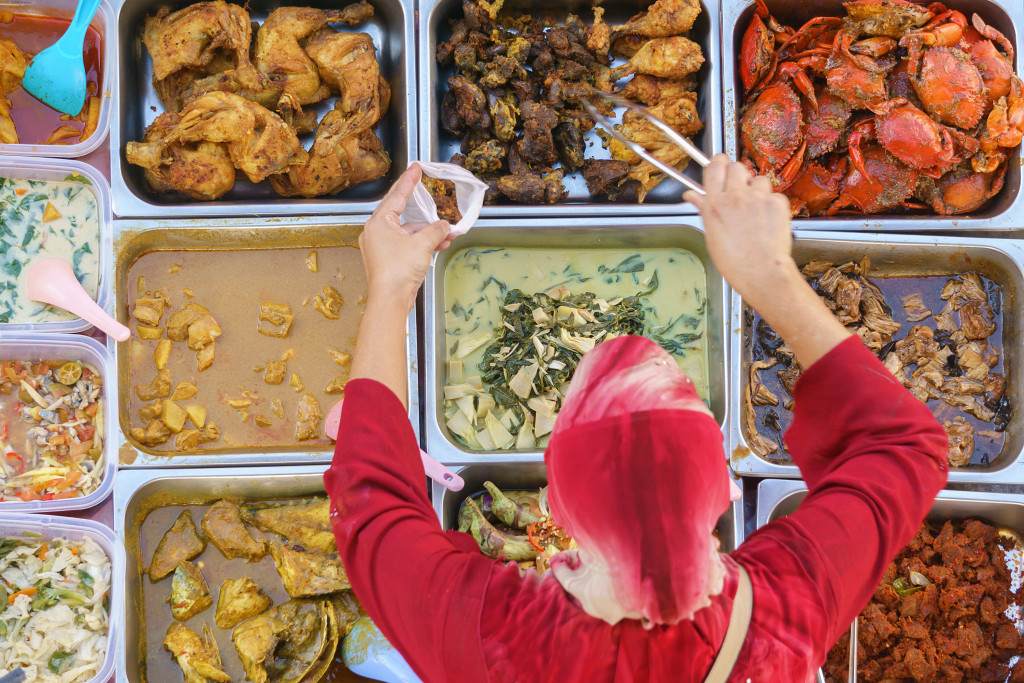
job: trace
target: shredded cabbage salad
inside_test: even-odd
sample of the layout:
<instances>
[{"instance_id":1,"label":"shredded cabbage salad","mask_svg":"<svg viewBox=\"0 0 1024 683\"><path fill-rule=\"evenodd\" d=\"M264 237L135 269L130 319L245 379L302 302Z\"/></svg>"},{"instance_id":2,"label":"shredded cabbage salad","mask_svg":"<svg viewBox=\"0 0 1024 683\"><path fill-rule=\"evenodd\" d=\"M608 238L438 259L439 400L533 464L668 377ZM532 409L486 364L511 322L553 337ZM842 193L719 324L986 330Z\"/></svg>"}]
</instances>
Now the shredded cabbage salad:
<instances>
[{"instance_id":1,"label":"shredded cabbage salad","mask_svg":"<svg viewBox=\"0 0 1024 683\"><path fill-rule=\"evenodd\" d=\"M106 553L93 540L73 541L61 538L49 540L6 537L0 541L0 672L8 672L20 667L25 670L26 680L47 683L84 683L100 672L108 647L109 609L111 565Z\"/></svg>"}]
</instances>

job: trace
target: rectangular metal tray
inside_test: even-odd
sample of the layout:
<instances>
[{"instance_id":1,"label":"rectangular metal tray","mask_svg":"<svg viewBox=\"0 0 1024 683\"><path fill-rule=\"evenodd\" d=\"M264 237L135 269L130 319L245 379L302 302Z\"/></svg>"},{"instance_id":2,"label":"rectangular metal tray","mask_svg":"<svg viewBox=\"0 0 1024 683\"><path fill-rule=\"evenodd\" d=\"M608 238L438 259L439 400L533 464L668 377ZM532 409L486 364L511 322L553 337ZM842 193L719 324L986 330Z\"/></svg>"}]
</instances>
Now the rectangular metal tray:
<instances>
[{"instance_id":1,"label":"rectangular metal tray","mask_svg":"<svg viewBox=\"0 0 1024 683\"><path fill-rule=\"evenodd\" d=\"M1003 190L980 210L960 216L920 215L891 215L843 216L793 219L793 227L797 230L863 230L875 232L964 232L969 231L1006 232L1024 228L1024 196L1022 192L1021 151L1018 147L1009 158ZM722 42L721 63L723 102L723 126L726 154L735 160L739 153L739 131L743 89L737 63L742 37L754 12L754 4L745 0L722 0L721 22ZM966 13L969 22L971 13L977 12L986 22L1004 34L1015 46L1015 72L1021 72L1021 53L1024 49L1024 4L1017 0L952 0L947 7ZM781 21L797 28L813 16L845 16L841 0L819 0L809 3L804 0L765 0L769 10Z\"/></svg>"},{"instance_id":2,"label":"rectangular metal tray","mask_svg":"<svg viewBox=\"0 0 1024 683\"><path fill-rule=\"evenodd\" d=\"M873 274L943 275L976 270L988 275L1004 287L1004 321L1003 344L1006 365L1007 393L1015 407L1006 432L1006 440L1001 456L990 467L950 468L949 481L959 483L1024 483L1024 462L1020 457L1024 448L1024 412L1017 407L1024 398L1024 358L1020 341L1024 328L1019 299L1024 293L1024 244L1016 240L982 240L963 238L837 233L822 233L798 237L794 240L793 255L799 265L815 258L832 259L838 262L855 261L865 254L871 257ZM731 325L730 385L732 398L729 429L732 467L738 474L777 477L800 477L797 466L772 463L751 452L744 434L742 399L750 353L743 347L746 332L743 313L745 306L739 294L732 290Z\"/></svg>"},{"instance_id":3,"label":"rectangular metal tray","mask_svg":"<svg viewBox=\"0 0 1024 683\"><path fill-rule=\"evenodd\" d=\"M389 110L375 129L391 159L391 170L383 178L348 189L337 195L312 199L279 197L266 181L254 186L241 173L233 190L222 199L211 202L199 202L174 193L152 193L146 188L141 168L128 163L124 156L127 142L141 140L146 127L164 110L152 86L152 64L141 38L145 17L165 6L175 10L191 4L193 0L123 0L118 12L118 33L120 44L119 85L111 123L110 150L114 211L119 217L220 216L254 216L329 214L367 214L372 212L391 184L416 157L417 109L416 103L415 32L413 4L402 0L370 0L376 14L369 22L350 30L368 33L373 38L382 74L389 82L392 94ZM268 0L253 0L246 5L253 21L262 22L270 11L282 5ZM338 8L348 3L325 0L304 0L298 5L325 8ZM334 97L316 106L320 116L332 107Z\"/></svg>"},{"instance_id":4,"label":"rectangular metal tray","mask_svg":"<svg viewBox=\"0 0 1024 683\"><path fill-rule=\"evenodd\" d=\"M547 485L546 467L543 463L502 463L466 466L456 470L466 483L460 492L453 492L432 481L432 499L444 530L458 529L457 517L459 509L466 498L483 490L484 481L490 481L501 489L536 489ZM733 502L720 518L716 527L721 543L721 552L730 553L738 547L744 538L743 498Z\"/></svg>"},{"instance_id":5,"label":"rectangular metal tray","mask_svg":"<svg viewBox=\"0 0 1024 683\"><path fill-rule=\"evenodd\" d=\"M938 495L926 519L930 521L959 520L967 518L978 518L998 526L1012 529L1024 534L1024 496L1018 494L951 490L943 490ZM757 506L757 529L776 519L794 513L807 494L806 485L801 481L764 480L759 484ZM819 674L819 681L824 681L824 677Z\"/></svg>"},{"instance_id":6,"label":"rectangular metal tray","mask_svg":"<svg viewBox=\"0 0 1024 683\"><path fill-rule=\"evenodd\" d=\"M424 397L424 435L427 451L436 459L447 465L491 464L498 462L537 462L543 459L542 451L468 451L449 438L444 422L443 389L446 373L444 275L447 264L455 251L484 245L514 248L681 248L693 252L703 263L707 278L708 322L708 367L710 408L719 422L724 426L729 403L726 374L726 348L728 333L728 296L725 283L707 252L704 242L703 227L698 216L688 218L686 224L676 224L652 217L639 217L617 222L589 218L533 220L527 225L513 220L481 219L469 233L458 240L458 247L439 253L425 283L423 342L425 370Z\"/></svg>"},{"instance_id":7,"label":"rectangular metal tray","mask_svg":"<svg viewBox=\"0 0 1024 683\"><path fill-rule=\"evenodd\" d=\"M452 67L440 68L435 59L436 45L450 38L449 20L462 17L461 0L420 0L418 4L419 20L419 97L421 126L419 130L419 159L446 162L459 150L460 142L440 128L440 106L448 77L455 73ZM567 200L554 205L530 205L513 203L503 199L503 203L483 206L483 217L512 216L576 216L583 212L590 216L631 215L662 215L697 214L696 207L681 200L683 187L675 181L666 180L650 193L643 204L595 200L589 193L579 172L565 182L569 195ZM705 127L692 141L709 156L721 151L721 78L719 72L719 0L701 0L702 11L691 32L691 38L701 46L706 61L699 73L698 110ZM588 24L592 23L591 3L573 0L554 5L521 0L510 0L502 6L505 14L529 13L537 17L542 14L561 21L570 12L575 13ZM610 0L602 4L606 11L605 21L610 24L622 23L651 3ZM609 158L594 130L586 135L588 154L599 158ZM699 181L702 169L695 163L690 163L686 170L687 175Z\"/></svg>"},{"instance_id":8,"label":"rectangular metal tray","mask_svg":"<svg viewBox=\"0 0 1024 683\"><path fill-rule=\"evenodd\" d=\"M114 531L126 547L125 580L125 595L121 603L124 612L121 621L126 636L118 642L117 681L136 683L141 680L142 664L139 657L139 649L146 626L140 620L144 563L139 556L139 530L147 512L158 505L144 506L146 500L155 497L188 499L204 504L225 497L265 499L324 495L323 473L327 470L325 466L308 467L270 467L248 468L242 471L227 469L204 470L201 475L193 470L139 470L122 472L114 496Z\"/></svg>"},{"instance_id":9,"label":"rectangular metal tray","mask_svg":"<svg viewBox=\"0 0 1024 683\"><path fill-rule=\"evenodd\" d=\"M114 252L112 314L124 324L129 324L129 306L126 300L128 270L137 258L149 251L183 249L210 249L213 244L233 245L241 249L252 248L252 241L272 240L281 248L325 245L324 237L329 229L364 224L367 216L331 220L325 217L289 218L262 220L241 219L225 220L166 220L162 221L118 220L114 222ZM201 466L267 465L329 463L333 456L333 446L322 446L313 449L273 447L231 452L203 451L190 455L170 455L140 448L127 436L129 395L127 349L130 342L116 343L111 338L108 342L119 377L117 391L119 410L119 452L121 468ZM412 310L407 323L408 395L409 399L408 414L418 439L420 434L419 365L417 346L416 311ZM325 417L329 406L324 408Z\"/></svg>"}]
</instances>

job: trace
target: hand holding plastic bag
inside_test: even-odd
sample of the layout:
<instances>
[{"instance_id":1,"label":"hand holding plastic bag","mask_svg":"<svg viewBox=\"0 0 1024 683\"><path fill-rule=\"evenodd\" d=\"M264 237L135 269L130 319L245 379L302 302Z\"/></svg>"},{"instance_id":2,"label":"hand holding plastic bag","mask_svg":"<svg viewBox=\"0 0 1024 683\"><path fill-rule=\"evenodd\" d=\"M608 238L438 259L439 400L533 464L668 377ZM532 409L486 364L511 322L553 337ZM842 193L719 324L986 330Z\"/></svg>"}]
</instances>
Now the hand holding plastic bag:
<instances>
[{"instance_id":1,"label":"hand holding plastic bag","mask_svg":"<svg viewBox=\"0 0 1024 683\"><path fill-rule=\"evenodd\" d=\"M463 219L451 227L451 237L466 234L478 218L482 209L484 196L488 186L465 169L454 164L446 163L417 161L424 174L437 179L453 181L455 188L457 205ZM428 225L439 220L435 201L423 183L417 183L400 219L402 224L417 223Z\"/></svg>"}]
</instances>

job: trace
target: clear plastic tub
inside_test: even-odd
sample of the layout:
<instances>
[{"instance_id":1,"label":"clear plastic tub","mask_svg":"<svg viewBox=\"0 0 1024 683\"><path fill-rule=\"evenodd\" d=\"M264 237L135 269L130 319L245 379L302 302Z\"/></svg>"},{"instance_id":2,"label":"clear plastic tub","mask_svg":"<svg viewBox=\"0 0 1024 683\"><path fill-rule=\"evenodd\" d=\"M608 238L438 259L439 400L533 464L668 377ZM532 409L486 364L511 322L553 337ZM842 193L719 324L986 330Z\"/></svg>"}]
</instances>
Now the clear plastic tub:
<instances>
[{"instance_id":1,"label":"clear plastic tub","mask_svg":"<svg viewBox=\"0 0 1024 683\"><path fill-rule=\"evenodd\" d=\"M101 308L107 309L110 298L113 261L112 217L109 185L105 178L93 167L76 161L39 159L11 157L0 157L0 177L44 181L75 182L71 175L76 174L84 178L84 184L89 186L96 198L99 221L99 248L98 261L99 277L96 301ZM0 337L6 337L9 332L31 331L36 332L80 332L89 328L91 324L77 317L70 320L28 323L0 323Z\"/></svg>"},{"instance_id":2,"label":"clear plastic tub","mask_svg":"<svg viewBox=\"0 0 1024 683\"><path fill-rule=\"evenodd\" d=\"M87 537L97 543L107 555L111 564L111 572L107 650L100 671L86 683L106 683L113 676L120 638L125 586L125 550L111 529L94 521L46 515L27 515L2 511L0 515L0 538L7 537L25 538L25 533L37 540L47 541L63 537L72 541L81 541Z\"/></svg>"},{"instance_id":3,"label":"clear plastic tub","mask_svg":"<svg viewBox=\"0 0 1024 683\"><path fill-rule=\"evenodd\" d=\"M96 131L85 141L69 145L45 144L0 144L0 155L40 156L63 158L78 158L95 151L106 139L108 135L113 97L116 92L117 26L114 10L108 0L102 0L99 9L90 24L100 34L102 53L101 74L102 88L100 94L100 116ZM55 17L71 20L79 0L0 0L0 10L8 10L17 14Z\"/></svg>"},{"instance_id":4,"label":"clear plastic tub","mask_svg":"<svg viewBox=\"0 0 1024 683\"><path fill-rule=\"evenodd\" d=\"M111 359L105 348L91 338L81 335L0 334L0 360L36 361L41 360L62 360L86 362L98 369L102 376L104 388L101 394L103 450L99 464L103 474L99 487L91 493L83 497L45 501L0 501L0 513L15 512L48 513L91 508L106 499L113 489L117 470L116 451L117 438L115 417L117 388Z\"/></svg>"}]
</instances>

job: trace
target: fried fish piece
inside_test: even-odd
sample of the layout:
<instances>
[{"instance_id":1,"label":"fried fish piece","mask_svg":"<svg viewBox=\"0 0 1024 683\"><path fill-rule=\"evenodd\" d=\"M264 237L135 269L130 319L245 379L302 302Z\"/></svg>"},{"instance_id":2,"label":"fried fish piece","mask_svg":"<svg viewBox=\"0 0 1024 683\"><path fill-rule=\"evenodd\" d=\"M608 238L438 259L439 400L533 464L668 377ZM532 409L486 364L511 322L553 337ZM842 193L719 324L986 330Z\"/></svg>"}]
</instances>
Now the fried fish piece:
<instances>
[{"instance_id":1,"label":"fried fish piece","mask_svg":"<svg viewBox=\"0 0 1024 683\"><path fill-rule=\"evenodd\" d=\"M244 620L262 613L272 605L272 601L258 584L249 577L244 577L240 579L226 579L221 588L217 604L215 616L215 624L222 629L231 629Z\"/></svg>"},{"instance_id":2,"label":"fried fish piece","mask_svg":"<svg viewBox=\"0 0 1024 683\"><path fill-rule=\"evenodd\" d=\"M336 611L331 600L291 600L239 624L232 632L232 640L248 679L256 683L268 683L272 672L274 681L319 681L326 673L334 658L339 639L339 632Z\"/></svg>"},{"instance_id":3,"label":"fried fish piece","mask_svg":"<svg viewBox=\"0 0 1024 683\"><path fill-rule=\"evenodd\" d=\"M198 567L190 561L181 561L175 570L172 580L172 589L170 599L170 608L172 616L179 621L183 622L202 612L213 604L208 585Z\"/></svg>"},{"instance_id":4,"label":"fried fish piece","mask_svg":"<svg viewBox=\"0 0 1024 683\"><path fill-rule=\"evenodd\" d=\"M192 559L201 554L206 547L206 541L200 537L192 519L191 510L186 509L181 512L173 524L163 536L159 542L152 558L148 572L152 582L157 582L174 571L181 562Z\"/></svg>"},{"instance_id":5,"label":"fried fish piece","mask_svg":"<svg viewBox=\"0 0 1024 683\"><path fill-rule=\"evenodd\" d=\"M248 505L243 510L243 520L262 530L277 534L306 548L314 549L324 552L336 552L337 548L330 520L330 501L326 498L313 498L295 503L260 506Z\"/></svg>"},{"instance_id":6,"label":"fried fish piece","mask_svg":"<svg viewBox=\"0 0 1024 683\"><path fill-rule=\"evenodd\" d=\"M243 522L240 504L235 500L223 499L213 504L206 512L201 523L202 532L227 559L240 558L256 561L265 556L267 551L266 542L256 540Z\"/></svg>"}]
</instances>

